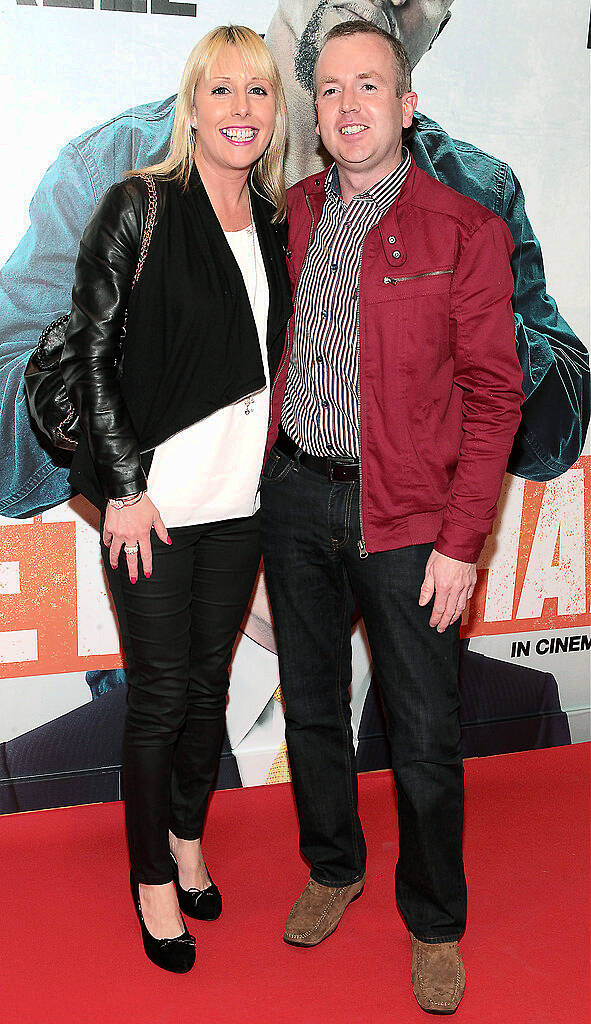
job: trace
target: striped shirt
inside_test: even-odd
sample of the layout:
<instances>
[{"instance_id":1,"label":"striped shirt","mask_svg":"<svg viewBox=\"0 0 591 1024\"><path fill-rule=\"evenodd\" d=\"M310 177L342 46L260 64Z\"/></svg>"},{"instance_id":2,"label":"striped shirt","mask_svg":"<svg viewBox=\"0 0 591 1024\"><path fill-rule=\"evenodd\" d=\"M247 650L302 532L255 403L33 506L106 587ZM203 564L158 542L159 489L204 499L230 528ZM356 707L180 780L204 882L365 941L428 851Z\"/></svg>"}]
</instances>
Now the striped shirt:
<instances>
[{"instance_id":1,"label":"striped shirt","mask_svg":"<svg viewBox=\"0 0 591 1024\"><path fill-rule=\"evenodd\" d=\"M405 148L401 162L396 169L366 191L352 198L348 206L343 203L336 164L330 169L325 182L326 198L317 229L304 261L295 302L294 335L282 415L284 431L305 451L312 455L359 458L359 388L358 287L363 243L367 234L382 218L398 196L412 162Z\"/></svg>"}]
</instances>

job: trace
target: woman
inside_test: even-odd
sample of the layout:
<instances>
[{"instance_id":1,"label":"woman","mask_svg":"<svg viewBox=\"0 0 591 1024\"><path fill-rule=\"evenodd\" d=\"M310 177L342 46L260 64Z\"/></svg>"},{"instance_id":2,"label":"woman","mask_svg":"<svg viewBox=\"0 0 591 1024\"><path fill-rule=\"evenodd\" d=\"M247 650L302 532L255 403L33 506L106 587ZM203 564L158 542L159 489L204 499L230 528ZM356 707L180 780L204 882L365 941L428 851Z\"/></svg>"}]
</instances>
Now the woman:
<instances>
[{"instance_id":1,"label":"woman","mask_svg":"<svg viewBox=\"0 0 591 1024\"><path fill-rule=\"evenodd\" d=\"M282 170L287 130L286 105L277 66L259 36L247 28L235 26L213 29L191 52L181 81L169 154L164 162L142 170L156 183L157 215L142 273L132 289L150 198L146 180L136 173L109 189L85 230L77 263L72 308L61 369L84 430L70 473L72 483L105 511L101 522L104 562L117 613L128 666L129 691L123 754L123 775L132 888L147 957L163 968L180 973L190 969L195 959L194 943L181 914L212 921L221 911L221 898L205 867L200 844L207 799L216 774L224 727L229 662L259 564L258 486L269 412L269 387L279 363L291 303L284 256L285 189Z\"/></svg>"}]
</instances>

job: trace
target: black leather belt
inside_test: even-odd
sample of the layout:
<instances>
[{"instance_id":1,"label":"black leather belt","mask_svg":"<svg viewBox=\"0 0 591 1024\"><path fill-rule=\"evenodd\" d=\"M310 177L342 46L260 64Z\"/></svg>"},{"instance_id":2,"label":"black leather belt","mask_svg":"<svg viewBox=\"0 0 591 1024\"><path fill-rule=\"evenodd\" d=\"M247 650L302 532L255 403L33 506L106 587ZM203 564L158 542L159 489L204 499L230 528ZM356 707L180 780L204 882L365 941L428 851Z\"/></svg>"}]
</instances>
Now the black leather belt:
<instances>
[{"instance_id":1,"label":"black leather belt","mask_svg":"<svg viewBox=\"0 0 591 1024\"><path fill-rule=\"evenodd\" d=\"M302 466L326 477L331 481L348 482L356 481L359 477L359 461L345 463L326 456L315 456L305 452L288 436L280 425L276 446L281 452L291 458L296 458Z\"/></svg>"}]
</instances>

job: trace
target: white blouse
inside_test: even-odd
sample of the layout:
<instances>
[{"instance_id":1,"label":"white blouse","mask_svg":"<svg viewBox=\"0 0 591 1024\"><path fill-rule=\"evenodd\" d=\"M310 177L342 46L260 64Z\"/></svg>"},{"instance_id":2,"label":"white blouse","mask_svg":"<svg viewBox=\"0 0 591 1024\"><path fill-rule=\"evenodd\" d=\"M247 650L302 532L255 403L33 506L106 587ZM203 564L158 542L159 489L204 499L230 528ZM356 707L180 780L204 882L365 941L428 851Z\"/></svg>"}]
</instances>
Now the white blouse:
<instances>
[{"instance_id":1,"label":"white blouse","mask_svg":"<svg viewBox=\"0 0 591 1024\"><path fill-rule=\"evenodd\" d=\"M266 342L269 296L267 279L256 230L254 224L242 230L224 233L243 276L258 334L266 381L265 388L217 411L204 419L179 432L156 447L148 478L148 493L168 528L195 525L249 516L255 513L259 506L259 483L268 425L269 407L269 375Z\"/></svg>"}]
</instances>

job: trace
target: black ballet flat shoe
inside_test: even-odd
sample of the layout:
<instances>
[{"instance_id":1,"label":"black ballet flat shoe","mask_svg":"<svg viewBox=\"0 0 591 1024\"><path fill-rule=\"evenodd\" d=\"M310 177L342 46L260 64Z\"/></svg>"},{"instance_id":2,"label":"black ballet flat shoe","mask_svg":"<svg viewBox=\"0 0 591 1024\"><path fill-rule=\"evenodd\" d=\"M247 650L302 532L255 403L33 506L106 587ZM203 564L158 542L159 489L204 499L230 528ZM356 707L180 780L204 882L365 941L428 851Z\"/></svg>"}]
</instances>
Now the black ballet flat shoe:
<instances>
[{"instance_id":1,"label":"black ballet flat shoe","mask_svg":"<svg viewBox=\"0 0 591 1024\"><path fill-rule=\"evenodd\" d=\"M187 916L204 921L215 921L222 913L222 898L217 886L213 882L205 889L201 890L194 888L186 890L181 887L179 880L178 865L172 852L171 858L173 873L173 879L176 889L180 908Z\"/></svg>"},{"instance_id":2,"label":"black ballet flat shoe","mask_svg":"<svg viewBox=\"0 0 591 1024\"><path fill-rule=\"evenodd\" d=\"M139 885L132 873L130 873L130 885L136 911L140 925L145 954L156 966L173 973L186 973L193 967L196 958L195 947L195 939L186 928L182 935L172 938L159 939L151 935L144 922L139 895Z\"/></svg>"}]
</instances>

